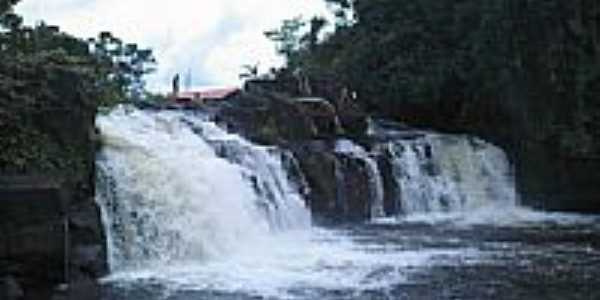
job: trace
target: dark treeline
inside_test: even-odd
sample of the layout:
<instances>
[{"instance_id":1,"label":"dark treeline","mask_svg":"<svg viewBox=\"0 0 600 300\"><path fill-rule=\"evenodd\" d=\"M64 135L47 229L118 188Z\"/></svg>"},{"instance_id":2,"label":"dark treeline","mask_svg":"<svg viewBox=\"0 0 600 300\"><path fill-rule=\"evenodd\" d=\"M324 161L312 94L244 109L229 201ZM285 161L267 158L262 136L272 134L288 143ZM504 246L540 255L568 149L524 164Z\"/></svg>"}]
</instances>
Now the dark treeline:
<instances>
[{"instance_id":1,"label":"dark treeline","mask_svg":"<svg viewBox=\"0 0 600 300\"><path fill-rule=\"evenodd\" d=\"M79 163L73 159L81 156L82 146L72 142L79 140L86 140L85 135L89 129L83 127L92 126L97 107L142 97L145 95L143 76L152 71L156 62L151 51L122 41L108 32L100 33L98 37L84 40L60 31L58 27L40 23L34 26L24 26L22 17L13 12L13 7L19 0L1 0L0 5L0 150L0 173L20 173L59 170L74 170ZM72 135L80 133L78 137Z\"/></svg>"},{"instance_id":2,"label":"dark treeline","mask_svg":"<svg viewBox=\"0 0 600 300\"><path fill-rule=\"evenodd\" d=\"M317 85L325 78L341 86L347 86L358 92L360 104L371 113L392 118L412 125L452 132L464 132L476 134L504 146L518 165L545 156L537 165L524 167L536 169L539 174L558 174L563 162L600 160L600 19L600 2L593 0L510 0L488 1L473 0L451 1L427 0L327 0L336 16L335 32L319 39L323 19L316 18L304 23L299 19L287 21L280 29L268 33L268 37L277 42L279 51L289 59L287 67L276 72L280 78L301 71ZM548 166L555 166L555 172L546 172ZM587 174L587 182L595 182Z\"/></svg>"},{"instance_id":3,"label":"dark treeline","mask_svg":"<svg viewBox=\"0 0 600 300\"><path fill-rule=\"evenodd\" d=\"M303 23L299 20L290 20L269 36L279 43L279 51L288 57L288 73L301 68L309 78L333 77L337 81L358 91L361 103L372 112L392 117L410 124L452 131L467 131L490 136L507 145L523 139L550 142L564 154L570 156L598 154L598 135L600 131L600 102L597 98L600 81L600 3L590 0L563 1L559 0L448 1L428 0L329 0L338 17L336 31L320 42L315 42L323 23L317 18L307 23L308 33L293 35Z\"/></svg>"}]
</instances>

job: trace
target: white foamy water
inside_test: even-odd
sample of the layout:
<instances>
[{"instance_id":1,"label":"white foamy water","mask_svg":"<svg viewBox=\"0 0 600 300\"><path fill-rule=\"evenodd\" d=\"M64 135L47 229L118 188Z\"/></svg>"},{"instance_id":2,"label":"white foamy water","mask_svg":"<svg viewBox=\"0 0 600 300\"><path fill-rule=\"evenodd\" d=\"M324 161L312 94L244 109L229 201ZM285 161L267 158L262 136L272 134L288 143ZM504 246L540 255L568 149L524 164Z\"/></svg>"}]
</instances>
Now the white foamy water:
<instances>
[{"instance_id":1,"label":"white foamy water","mask_svg":"<svg viewBox=\"0 0 600 300\"><path fill-rule=\"evenodd\" d=\"M476 253L468 249L408 251L382 244L357 243L342 233L321 230L310 227L310 215L294 185L288 178L276 149L259 147L226 132L204 119L179 112L164 112L152 113L135 110L119 109L106 116L100 116L97 124L102 134L103 148L98 158L98 202L102 207L103 219L107 233L111 274L105 281L118 284L157 282L171 290L202 290L238 293L280 298L315 298L308 294L312 290L360 290L385 288L406 280L407 267L429 265L434 257L461 256L475 257Z\"/></svg>"},{"instance_id":2,"label":"white foamy water","mask_svg":"<svg viewBox=\"0 0 600 300\"><path fill-rule=\"evenodd\" d=\"M383 290L399 283L406 282L411 268L421 268L433 265L434 258L447 257L460 257L463 262L476 261L478 254L474 249L427 249L416 251L404 251L380 244L357 244L341 233L316 229L300 232L293 232L276 236L266 237L259 243L225 259L213 260L204 263L192 262L182 262L163 267L131 272L121 272L108 277L105 281L132 284L149 281L159 282L172 291L217 291L283 299L318 299L323 290L360 292L367 290ZM438 266L444 262L437 261Z\"/></svg>"},{"instance_id":3,"label":"white foamy water","mask_svg":"<svg viewBox=\"0 0 600 300\"><path fill-rule=\"evenodd\" d=\"M427 134L422 137L410 140L404 140L400 139L385 145L387 151L392 158L393 175L399 187L396 197L403 215L417 215L427 213L458 212L474 211L487 207L494 207L511 208L516 206L517 200L515 186L510 164L505 154L500 148L480 140L464 136L456 136Z\"/></svg>"},{"instance_id":4,"label":"white foamy water","mask_svg":"<svg viewBox=\"0 0 600 300\"><path fill-rule=\"evenodd\" d=\"M546 225L568 226L581 225L595 225L600 224L600 217L593 215L585 215L570 213L548 212L536 211L528 208L516 206L509 207L497 205L491 205L468 211L416 213L410 215L386 218L378 218L371 221L375 224L392 224L419 223L433 225L449 225L463 227L483 225L487 226L510 227L522 227Z\"/></svg>"},{"instance_id":5,"label":"white foamy water","mask_svg":"<svg viewBox=\"0 0 600 300\"><path fill-rule=\"evenodd\" d=\"M98 121L104 144L98 163L100 171L98 201L104 209L104 215L110 237L109 250L111 268L117 270L128 267L187 259L214 259L236 251L240 247L274 231L297 227L308 227L310 216L299 196L295 195L281 182L286 180L271 178L282 174L274 174L261 170L253 170L254 182L248 178L249 172L241 165L237 165L217 156L212 146L183 122L181 114L168 112L153 114L137 111L119 110L109 115L100 117ZM214 128L203 133L216 139L228 136ZM263 185L257 189L267 189L275 196L261 197L256 192L255 182ZM291 196L283 199L282 193L286 193Z\"/></svg>"}]
</instances>

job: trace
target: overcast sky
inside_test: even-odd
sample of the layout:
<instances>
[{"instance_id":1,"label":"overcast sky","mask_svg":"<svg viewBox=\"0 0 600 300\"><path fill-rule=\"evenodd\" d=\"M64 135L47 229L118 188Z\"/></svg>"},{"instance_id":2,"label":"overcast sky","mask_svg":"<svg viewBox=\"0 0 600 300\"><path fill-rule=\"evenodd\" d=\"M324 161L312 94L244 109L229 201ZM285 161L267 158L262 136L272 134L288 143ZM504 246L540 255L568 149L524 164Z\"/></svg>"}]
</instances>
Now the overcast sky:
<instances>
[{"instance_id":1,"label":"overcast sky","mask_svg":"<svg viewBox=\"0 0 600 300\"><path fill-rule=\"evenodd\" d=\"M17 8L29 24L42 19L51 25L59 25L62 30L83 38L96 36L98 32L105 30L110 31L127 42L134 42L153 49L159 62L158 72L149 78L149 86L152 90L165 91L169 88L171 79L175 73L181 73L183 85L190 69L194 86L234 85L238 84L238 75L242 69L240 65L259 62L261 71L266 71L271 66L282 63L280 59L275 55L273 45L263 35L263 31L279 27L281 20L300 15L308 17L315 15L327 15L327 10L322 0L129 0L23 0Z\"/></svg>"}]
</instances>

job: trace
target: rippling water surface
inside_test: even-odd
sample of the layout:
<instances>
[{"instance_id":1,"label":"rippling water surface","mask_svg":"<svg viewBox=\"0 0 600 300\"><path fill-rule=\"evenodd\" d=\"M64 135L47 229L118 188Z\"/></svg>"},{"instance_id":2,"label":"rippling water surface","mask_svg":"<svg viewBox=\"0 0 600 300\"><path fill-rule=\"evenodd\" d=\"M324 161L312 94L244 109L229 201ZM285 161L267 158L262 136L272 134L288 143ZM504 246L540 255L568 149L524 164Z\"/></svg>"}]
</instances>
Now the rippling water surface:
<instances>
[{"instance_id":1,"label":"rippling water surface","mask_svg":"<svg viewBox=\"0 0 600 300\"><path fill-rule=\"evenodd\" d=\"M269 238L251 249L243 250L226 259L207 262L190 261L138 270L119 272L103 280L102 295L105 300L136 299L600 299L600 223L598 218L563 214L548 214L519 210L484 218L480 215L424 215L407 219L386 219L367 224L344 225L333 228L291 232Z\"/></svg>"}]
</instances>

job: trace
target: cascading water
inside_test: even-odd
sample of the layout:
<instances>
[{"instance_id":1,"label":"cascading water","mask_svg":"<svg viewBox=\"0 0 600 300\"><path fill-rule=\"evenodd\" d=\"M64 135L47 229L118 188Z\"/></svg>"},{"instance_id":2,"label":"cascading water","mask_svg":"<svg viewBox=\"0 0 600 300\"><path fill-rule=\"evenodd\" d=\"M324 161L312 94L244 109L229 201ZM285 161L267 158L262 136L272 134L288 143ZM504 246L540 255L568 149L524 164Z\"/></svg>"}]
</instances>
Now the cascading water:
<instances>
[{"instance_id":1,"label":"cascading water","mask_svg":"<svg viewBox=\"0 0 600 300\"><path fill-rule=\"evenodd\" d=\"M393 184L387 184L386 193L392 193L385 197L387 205L392 208L395 214L406 215L433 213L457 213L478 210L483 208L502 209L512 209L517 207L517 195L510 162L502 149L476 138L464 135L447 135L408 129L404 125L382 120L370 122L369 134L376 141L373 148L373 154L384 160Z\"/></svg>"},{"instance_id":2,"label":"cascading water","mask_svg":"<svg viewBox=\"0 0 600 300\"><path fill-rule=\"evenodd\" d=\"M509 163L504 153L501 149L477 139L461 136L449 136L429 134L421 138L410 140L397 140L386 145L392 157L392 161L394 177L398 184L400 192L397 196L403 213L408 214L415 213L468 211L487 206L502 206L508 208L516 206L516 193Z\"/></svg>"},{"instance_id":3,"label":"cascading water","mask_svg":"<svg viewBox=\"0 0 600 300\"><path fill-rule=\"evenodd\" d=\"M509 243L505 235L496 241L497 225L515 227L502 233L515 233L519 242L519 226L525 224L554 222L555 226L580 226L581 217L553 216L518 212L508 223L495 223L484 213L483 226L476 229L462 228L457 231L446 221L432 226L419 220L412 226L403 225L414 220L395 218L388 224L366 223L345 224L341 229L327 230L310 226L310 216L301 195L309 191L293 155L277 148L256 146L238 136L227 133L200 115L180 112L149 112L122 108L98 119L98 126L102 132L103 148L98 157L97 200L101 206L108 243L112 274L102 280L102 288L109 291L103 300L164 299L396 299L410 298L445 299L456 298L457 289L462 299L489 299L490 285L479 277L489 278L493 287L498 287L498 269L510 264L511 270L522 270L523 264L539 261L547 262L557 252L563 267L566 247L571 247L573 243L559 244L556 249L537 242L524 247L521 242ZM379 216L385 196L383 187L389 185L385 175L392 172L391 180L397 183L395 199L405 214L414 215L441 212L465 212L469 214L480 207L497 206L502 209L516 205L509 164L503 152L490 144L466 137L425 134L418 134L410 138L404 137L385 140L370 148L371 152L347 140L338 141L335 148L336 158L348 168L335 169L342 181L344 193L352 192L357 182L362 186L359 198L368 198L372 216ZM590 245L577 249L583 258L598 255ZM456 279L460 280L449 291L438 283ZM378 168L377 162L384 157L392 170ZM484 293L470 295L474 282ZM536 232L546 240L546 226ZM574 259L571 266L585 265ZM543 275L544 281L557 269Z\"/></svg>"},{"instance_id":4,"label":"cascading water","mask_svg":"<svg viewBox=\"0 0 600 300\"><path fill-rule=\"evenodd\" d=\"M110 266L115 269L180 260L199 260L220 257L275 231L309 226L310 216L300 196L291 188L281 167L281 162L266 150L250 144L221 130L212 123L180 113L168 112L152 114L135 110L130 112L123 109L98 119L98 126L101 130L104 146L97 163L100 173L98 180L98 201L103 209L110 239L109 244ZM217 152L222 152L229 160L219 157Z\"/></svg>"},{"instance_id":5,"label":"cascading water","mask_svg":"<svg viewBox=\"0 0 600 300\"><path fill-rule=\"evenodd\" d=\"M252 144L237 135L227 133L212 122L200 120L196 117L186 117L185 121L190 124L193 130L204 138L215 150L215 154L242 168L244 178L251 183L257 198L257 203L266 213L273 228L282 229L307 228L310 224L310 218L300 192L305 185L301 176L291 181L284 167L285 161L293 158L285 157L285 153L274 147L260 147Z\"/></svg>"},{"instance_id":6,"label":"cascading water","mask_svg":"<svg viewBox=\"0 0 600 300\"><path fill-rule=\"evenodd\" d=\"M307 188L297 163L291 154L272 147L259 147L235 135L229 134L201 116L180 112L147 112L129 108L120 108L108 115L98 117L97 125L102 133L103 148L98 156L97 201L101 206L108 242L110 264L112 273L104 282L129 283L146 287L149 281L166 286L166 293L191 290L205 298L214 298L216 293L237 295L230 298L245 299L250 295L279 299L316 299L324 291L363 291L384 288L405 280L406 270L414 266L428 265L434 257L474 256L470 249L403 250L365 241L357 244L343 232L324 230L310 226L310 216L299 191ZM337 149L347 155L365 160L371 178L380 178L375 164L363 149L342 141ZM372 198L381 199L381 182L372 181ZM380 207L379 199L374 207Z\"/></svg>"},{"instance_id":7,"label":"cascading water","mask_svg":"<svg viewBox=\"0 0 600 300\"><path fill-rule=\"evenodd\" d=\"M347 155L364 161L368 173L369 183L369 199L371 210L369 215L373 218L382 217L385 215L384 210L384 189L382 180L382 176L375 160L369 156L368 152L362 147L349 140L343 139L336 141L335 152ZM339 180L343 180L343 174L338 174Z\"/></svg>"}]
</instances>

